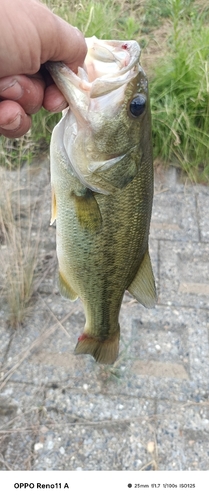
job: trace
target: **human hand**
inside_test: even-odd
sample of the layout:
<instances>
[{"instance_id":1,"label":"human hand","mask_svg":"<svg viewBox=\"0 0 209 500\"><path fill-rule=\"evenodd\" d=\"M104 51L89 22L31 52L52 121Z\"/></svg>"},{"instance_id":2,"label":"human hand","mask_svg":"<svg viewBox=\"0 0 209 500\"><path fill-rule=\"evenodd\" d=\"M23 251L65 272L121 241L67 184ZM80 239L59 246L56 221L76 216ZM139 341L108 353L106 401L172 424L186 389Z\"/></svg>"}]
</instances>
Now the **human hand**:
<instances>
[{"instance_id":1,"label":"human hand","mask_svg":"<svg viewBox=\"0 0 209 500\"><path fill-rule=\"evenodd\" d=\"M62 111L67 105L64 97L46 73L41 71L41 65L48 61L62 61L76 72L78 67L83 65L86 52L86 46L84 38L79 31L57 16L37 0L1 0L0 36L0 134L10 138L19 137L26 133L31 125L31 114L35 113L43 106L48 110L52 112Z\"/></svg>"}]
</instances>

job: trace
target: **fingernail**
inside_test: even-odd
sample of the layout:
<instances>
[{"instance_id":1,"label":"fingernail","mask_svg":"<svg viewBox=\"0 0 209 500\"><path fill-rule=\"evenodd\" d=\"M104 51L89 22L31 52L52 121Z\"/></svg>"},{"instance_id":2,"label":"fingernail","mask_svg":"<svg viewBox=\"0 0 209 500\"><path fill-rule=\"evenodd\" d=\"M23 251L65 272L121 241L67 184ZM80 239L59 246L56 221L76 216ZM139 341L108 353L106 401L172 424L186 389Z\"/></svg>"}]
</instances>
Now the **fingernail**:
<instances>
[{"instance_id":1,"label":"fingernail","mask_svg":"<svg viewBox=\"0 0 209 500\"><path fill-rule=\"evenodd\" d=\"M12 100L17 100L21 98L23 94L23 89L19 83L15 80L7 84L6 81L3 88L1 89L0 87L0 93L3 98L14 99Z\"/></svg>"},{"instance_id":2,"label":"fingernail","mask_svg":"<svg viewBox=\"0 0 209 500\"><path fill-rule=\"evenodd\" d=\"M22 119L21 114L18 113L15 118L14 120L9 123L5 124L0 124L0 127L5 130L14 130L14 131L20 127L21 121Z\"/></svg>"}]
</instances>

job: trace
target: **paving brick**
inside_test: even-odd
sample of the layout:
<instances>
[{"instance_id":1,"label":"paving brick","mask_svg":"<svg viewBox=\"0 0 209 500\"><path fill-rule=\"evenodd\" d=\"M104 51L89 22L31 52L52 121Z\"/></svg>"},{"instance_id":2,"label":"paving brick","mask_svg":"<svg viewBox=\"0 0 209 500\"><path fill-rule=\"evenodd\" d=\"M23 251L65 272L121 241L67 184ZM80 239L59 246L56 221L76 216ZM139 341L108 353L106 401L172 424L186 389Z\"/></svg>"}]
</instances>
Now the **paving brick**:
<instances>
[{"instance_id":1,"label":"paving brick","mask_svg":"<svg viewBox=\"0 0 209 500\"><path fill-rule=\"evenodd\" d=\"M194 191L190 188L184 192L183 188L177 192L172 192L169 188L166 190L162 190L155 194L154 199L150 234L152 238L167 240L194 241L199 241L199 232L196 205L196 200Z\"/></svg>"},{"instance_id":2,"label":"paving brick","mask_svg":"<svg viewBox=\"0 0 209 500\"><path fill-rule=\"evenodd\" d=\"M154 181L155 193L157 193L164 190L169 188L170 191L176 192L176 189L177 191L179 187L179 183L178 174L176 168L171 166L170 168L162 169L162 165L158 165L160 166L155 166L154 171Z\"/></svg>"},{"instance_id":3,"label":"paving brick","mask_svg":"<svg viewBox=\"0 0 209 500\"><path fill-rule=\"evenodd\" d=\"M155 179L155 195L151 228L150 253L159 294L157 307L148 310L143 307L126 291L120 314L121 335L119 357L113 366L98 365L89 355L77 356L73 354L77 339L83 329L85 319L80 301L72 303L61 298L55 284L55 265L41 284L37 301L26 323L15 332L10 332L7 327L4 310L1 314L1 360L0 431L1 460L0 469L26 470L149 470L157 468L161 470L209 470L209 411L208 406L209 388L209 258L208 187L181 183L174 168L164 171L160 168ZM46 241L42 250L44 255L51 258L54 251L54 229L48 230L50 207L50 197L48 193L44 208L45 217L43 227ZM23 200L28 201L26 186L23 179ZM15 181L15 172L11 177Z\"/></svg>"},{"instance_id":4,"label":"paving brick","mask_svg":"<svg viewBox=\"0 0 209 500\"><path fill-rule=\"evenodd\" d=\"M39 410L43 407L44 397L44 390L31 385L23 384L8 383L0 395L0 447L1 451L0 456L0 469L5 470L30 470L33 459L33 447L39 427Z\"/></svg>"},{"instance_id":5,"label":"paving brick","mask_svg":"<svg viewBox=\"0 0 209 500\"><path fill-rule=\"evenodd\" d=\"M150 376L160 378L188 379L189 378L187 373L183 365L176 363L169 363L167 362L163 363L158 361L154 361L134 361L133 368L134 372L140 375L145 376Z\"/></svg>"},{"instance_id":6,"label":"paving brick","mask_svg":"<svg viewBox=\"0 0 209 500\"><path fill-rule=\"evenodd\" d=\"M209 449L208 445L209 441L209 419L204 417L204 412L206 407L204 404L196 405L183 405L159 402L157 405L158 424L157 436L159 470L208 470L209 464Z\"/></svg>"},{"instance_id":7,"label":"paving brick","mask_svg":"<svg viewBox=\"0 0 209 500\"><path fill-rule=\"evenodd\" d=\"M208 333L209 317L207 311L197 310L190 308L177 308L170 306L157 306L153 309L148 310L131 301L123 304L121 312L121 353L122 362L127 366L122 375L126 379L128 388L136 391L143 396L173 399L181 401L190 398L196 401L209 391L209 350Z\"/></svg>"},{"instance_id":8,"label":"paving brick","mask_svg":"<svg viewBox=\"0 0 209 500\"><path fill-rule=\"evenodd\" d=\"M199 220L201 241L205 242L209 242L209 193L208 188L204 188L202 187L199 191L197 195L197 203Z\"/></svg>"},{"instance_id":9,"label":"paving brick","mask_svg":"<svg viewBox=\"0 0 209 500\"><path fill-rule=\"evenodd\" d=\"M209 244L188 242L184 244L180 242L176 242L160 241L160 279L159 302L161 303L198 308L200 307L209 308Z\"/></svg>"},{"instance_id":10,"label":"paving brick","mask_svg":"<svg viewBox=\"0 0 209 500\"><path fill-rule=\"evenodd\" d=\"M98 460L98 455L101 451L104 456L102 470L138 470L150 462L150 456L147 450L148 442L153 442L155 434L154 426L152 424L155 408L154 402L150 402L145 399L139 400L134 397L117 396L101 394L92 402L92 395L67 391L64 396L60 391L50 390L46 396L48 401L47 414L42 418L43 434L40 429L39 442L43 442L43 447L37 452L33 466L33 470L51 470L55 468L59 470L75 470L79 468L83 470L101 470L101 464Z\"/></svg>"}]
</instances>

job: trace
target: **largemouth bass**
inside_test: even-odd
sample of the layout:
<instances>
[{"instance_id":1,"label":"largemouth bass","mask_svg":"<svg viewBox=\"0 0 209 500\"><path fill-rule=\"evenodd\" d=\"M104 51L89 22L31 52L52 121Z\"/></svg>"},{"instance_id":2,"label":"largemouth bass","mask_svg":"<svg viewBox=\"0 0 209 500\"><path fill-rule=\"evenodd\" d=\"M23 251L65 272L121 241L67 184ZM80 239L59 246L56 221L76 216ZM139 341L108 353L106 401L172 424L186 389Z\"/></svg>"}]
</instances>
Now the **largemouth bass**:
<instances>
[{"instance_id":1,"label":"largemouth bass","mask_svg":"<svg viewBox=\"0 0 209 500\"><path fill-rule=\"evenodd\" d=\"M147 78L139 63L140 47L136 41L103 41L93 37L86 40L88 49L84 68L79 68L77 76L62 63L48 63L47 67L55 82L69 104L61 120L54 128L51 141L52 223L56 218L56 230L57 252L59 267L59 286L61 294L71 300L80 297L83 303L86 319L86 323L75 349L75 354L90 354L99 362L112 365L118 356L120 330L118 318L124 293L126 289L145 307L152 307L156 301L156 293L154 279L149 255L148 242L153 193L153 173L150 108L149 103Z\"/></svg>"}]
</instances>

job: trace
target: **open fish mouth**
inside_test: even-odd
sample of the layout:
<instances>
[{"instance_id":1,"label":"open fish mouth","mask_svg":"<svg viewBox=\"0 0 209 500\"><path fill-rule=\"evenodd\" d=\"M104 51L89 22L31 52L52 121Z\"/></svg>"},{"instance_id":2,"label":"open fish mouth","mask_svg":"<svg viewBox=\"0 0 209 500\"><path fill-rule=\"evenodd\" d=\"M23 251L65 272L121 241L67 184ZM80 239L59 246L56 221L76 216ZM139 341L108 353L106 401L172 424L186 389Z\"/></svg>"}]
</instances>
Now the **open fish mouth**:
<instances>
[{"instance_id":1,"label":"open fish mouth","mask_svg":"<svg viewBox=\"0 0 209 500\"><path fill-rule=\"evenodd\" d=\"M99 97L108 95L109 93L122 87L131 81L139 72L140 68L139 64L140 48L137 42L133 41L126 42L118 41L108 41L98 40L96 37L86 38L88 50L83 69L78 67L78 74L73 73L63 62L56 63L48 62L46 66L59 89L61 90L70 107L73 111L77 108L83 118L87 120L87 114L92 104L90 100ZM93 107L101 108L106 105L105 100L100 100L100 103L96 100ZM115 98L112 94L111 99ZM122 94L124 96L124 87Z\"/></svg>"}]
</instances>

